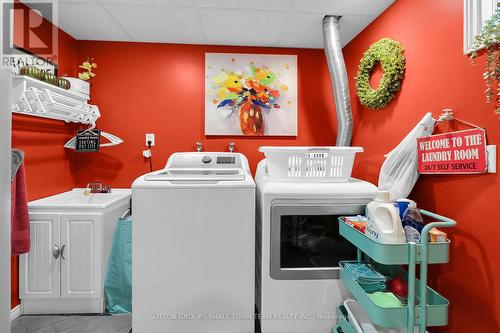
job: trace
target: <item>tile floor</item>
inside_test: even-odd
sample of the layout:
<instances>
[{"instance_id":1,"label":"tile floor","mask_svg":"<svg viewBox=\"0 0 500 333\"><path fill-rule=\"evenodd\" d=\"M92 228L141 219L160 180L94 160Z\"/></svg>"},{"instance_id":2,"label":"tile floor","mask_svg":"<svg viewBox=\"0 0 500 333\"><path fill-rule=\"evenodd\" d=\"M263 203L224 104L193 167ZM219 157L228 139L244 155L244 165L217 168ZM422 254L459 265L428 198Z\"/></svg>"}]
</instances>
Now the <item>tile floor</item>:
<instances>
[{"instance_id":1,"label":"tile floor","mask_svg":"<svg viewBox=\"0 0 500 333\"><path fill-rule=\"evenodd\" d=\"M116 316L102 315L93 316L89 315L53 315L49 316L45 315L27 315L17 318L11 325L11 333L129 333L131 325L131 315L120 315Z\"/></svg>"}]
</instances>

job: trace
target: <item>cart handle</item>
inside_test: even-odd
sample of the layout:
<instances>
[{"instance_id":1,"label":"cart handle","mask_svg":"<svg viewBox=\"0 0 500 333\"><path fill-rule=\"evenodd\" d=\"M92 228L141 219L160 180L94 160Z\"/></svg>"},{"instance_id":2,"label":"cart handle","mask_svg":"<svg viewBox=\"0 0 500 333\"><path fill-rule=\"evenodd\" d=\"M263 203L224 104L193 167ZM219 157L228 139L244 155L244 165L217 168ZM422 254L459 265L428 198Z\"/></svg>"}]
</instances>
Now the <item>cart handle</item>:
<instances>
[{"instance_id":1,"label":"cart handle","mask_svg":"<svg viewBox=\"0 0 500 333\"><path fill-rule=\"evenodd\" d=\"M423 239L427 240L427 237L430 230L431 229L435 227L443 227L447 228L456 226L457 222L454 220L444 216L434 213L421 209L419 209L419 211L422 215L430 217L435 219L439 221L437 221L426 224L422 230L421 235L421 239Z\"/></svg>"},{"instance_id":2,"label":"cart handle","mask_svg":"<svg viewBox=\"0 0 500 333\"><path fill-rule=\"evenodd\" d=\"M422 230L420 240L421 238L421 252L420 275L420 303L418 311L419 315L418 319L419 323L419 333L425 333L425 329L427 325L427 276L428 254L428 235L431 228L438 227L444 227L446 228L456 226L457 222L454 220L435 213L430 212L425 210L419 209L419 212L423 215L430 217L439 221L426 224ZM408 331L409 332L414 329L409 324L413 324L414 314L414 305L409 308L409 314L412 320L409 320Z\"/></svg>"}]
</instances>

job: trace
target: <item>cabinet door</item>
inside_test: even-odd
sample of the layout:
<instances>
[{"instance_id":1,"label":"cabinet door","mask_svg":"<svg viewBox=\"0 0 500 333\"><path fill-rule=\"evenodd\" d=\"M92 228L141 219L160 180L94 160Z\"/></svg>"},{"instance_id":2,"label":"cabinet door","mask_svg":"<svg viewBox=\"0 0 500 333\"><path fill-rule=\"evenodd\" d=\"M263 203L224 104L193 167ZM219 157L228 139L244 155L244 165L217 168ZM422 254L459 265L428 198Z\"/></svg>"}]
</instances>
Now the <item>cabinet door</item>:
<instances>
[{"instance_id":1,"label":"cabinet door","mask_svg":"<svg viewBox=\"0 0 500 333\"><path fill-rule=\"evenodd\" d=\"M31 243L29 252L20 256L20 275L19 279L20 295L20 299L39 298L60 298L60 261L58 255L58 246L60 246L60 221L59 214L39 213L37 214L30 214L30 239Z\"/></svg>"},{"instance_id":2,"label":"cabinet door","mask_svg":"<svg viewBox=\"0 0 500 333\"><path fill-rule=\"evenodd\" d=\"M61 298L101 298L103 285L101 271L101 251L102 247L101 214L61 214Z\"/></svg>"}]
</instances>

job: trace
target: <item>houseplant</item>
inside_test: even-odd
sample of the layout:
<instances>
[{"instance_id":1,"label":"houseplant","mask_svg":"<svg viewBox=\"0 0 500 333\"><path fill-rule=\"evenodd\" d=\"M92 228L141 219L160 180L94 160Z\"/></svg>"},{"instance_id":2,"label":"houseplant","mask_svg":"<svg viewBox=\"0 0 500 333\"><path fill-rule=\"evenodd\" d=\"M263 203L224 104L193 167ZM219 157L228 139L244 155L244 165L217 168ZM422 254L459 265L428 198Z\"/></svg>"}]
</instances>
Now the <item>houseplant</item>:
<instances>
[{"instance_id":1,"label":"houseplant","mask_svg":"<svg viewBox=\"0 0 500 333\"><path fill-rule=\"evenodd\" d=\"M483 73L483 77L485 81L487 89L485 90L486 102L494 104L496 113L500 115L500 92L499 88L500 82L500 3L498 3L495 12L490 19L486 21L480 34L475 37L475 40L472 46L472 52L469 57L474 61L479 55L479 50L484 48L486 57L485 69Z\"/></svg>"}]
</instances>

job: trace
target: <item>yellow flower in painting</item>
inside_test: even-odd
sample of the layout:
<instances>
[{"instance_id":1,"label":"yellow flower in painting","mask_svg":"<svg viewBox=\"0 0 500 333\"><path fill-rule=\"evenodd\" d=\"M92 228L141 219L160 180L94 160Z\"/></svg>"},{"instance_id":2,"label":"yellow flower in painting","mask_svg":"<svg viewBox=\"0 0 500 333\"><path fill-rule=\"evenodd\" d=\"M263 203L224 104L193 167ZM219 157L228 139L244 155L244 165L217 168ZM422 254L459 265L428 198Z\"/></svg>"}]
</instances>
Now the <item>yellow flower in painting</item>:
<instances>
[{"instance_id":1,"label":"yellow flower in painting","mask_svg":"<svg viewBox=\"0 0 500 333\"><path fill-rule=\"evenodd\" d=\"M215 75L212 79L214 83L215 83L219 86L225 85L224 84L228 78L228 74L224 71L222 70L219 74Z\"/></svg>"},{"instance_id":2,"label":"yellow flower in painting","mask_svg":"<svg viewBox=\"0 0 500 333\"><path fill-rule=\"evenodd\" d=\"M259 81L262 84L267 86L274 82L277 78L276 74L272 72L268 69L264 67L262 68L255 68L255 79Z\"/></svg>"},{"instance_id":3,"label":"yellow flower in painting","mask_svg":"<svg viewBox=\"0 0 500 333\"><path fill-rule=\"evenodd\" d=\"M280 86L279 86L281 90L286 91L288 91L288 86L284 84L280 84Z\"/></svg>"},{"instance_id":4,"label":"yellow flower in painting","mask_svg":"<svg viewBox=\"0 0 500 333\"><path fill-rule=\"evenodd\" d=\"M217 97L221 100L222 100L226 99L229 92L227 89L228 88L223 87L219 89L217 93Z\"/></svg>"},{"instance_id":5,"label":"yellow flower in painting","mask_svg":"<svg viewBox=\"0 0 500 333\"><path fill-rule=\"evenodd\" d=\"M225 83L225 85L227 88L231 88L240 90L242 88L242 84L240 81L240 77L237 75L233 73L230 74Z\"/></svg>"}]
</instances>

